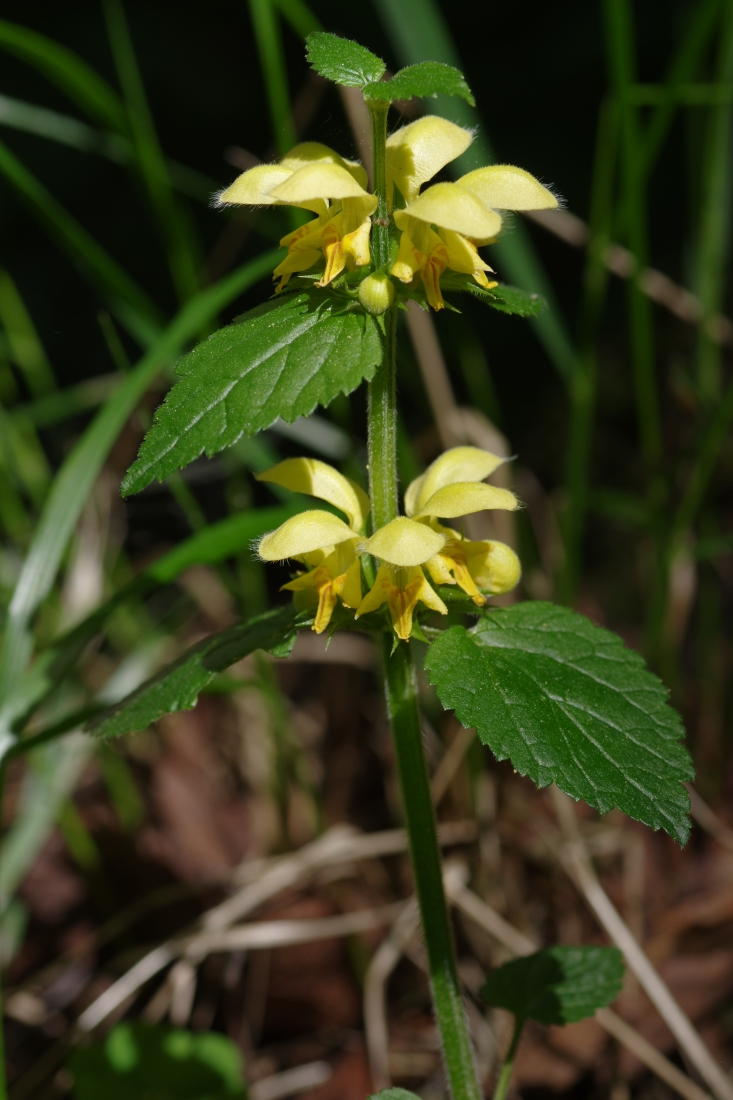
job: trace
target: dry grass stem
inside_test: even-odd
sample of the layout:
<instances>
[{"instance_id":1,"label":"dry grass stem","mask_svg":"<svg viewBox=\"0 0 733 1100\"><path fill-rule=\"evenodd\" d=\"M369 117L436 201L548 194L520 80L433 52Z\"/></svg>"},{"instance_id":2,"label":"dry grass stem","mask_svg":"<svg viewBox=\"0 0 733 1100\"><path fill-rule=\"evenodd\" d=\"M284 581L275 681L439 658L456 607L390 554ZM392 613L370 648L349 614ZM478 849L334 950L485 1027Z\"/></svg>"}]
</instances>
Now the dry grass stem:
<instances>
[{"instance_id":1,"label":"dry grass stem","mask_svg":"<svg viewBox=\"0 0 733 1100\"><path fill-rule=\"evenodd\" d=\"M623 952L628 966L675 1038L680 1048L718 1100L733 1100L733 1084L714 1059L693 1026L676 1001L604 891L597 877L579 830L572 801L553 785L551 792L560 827L565 840L558 854L562 864L613 943Z\"/></svg>"}]
</instances>

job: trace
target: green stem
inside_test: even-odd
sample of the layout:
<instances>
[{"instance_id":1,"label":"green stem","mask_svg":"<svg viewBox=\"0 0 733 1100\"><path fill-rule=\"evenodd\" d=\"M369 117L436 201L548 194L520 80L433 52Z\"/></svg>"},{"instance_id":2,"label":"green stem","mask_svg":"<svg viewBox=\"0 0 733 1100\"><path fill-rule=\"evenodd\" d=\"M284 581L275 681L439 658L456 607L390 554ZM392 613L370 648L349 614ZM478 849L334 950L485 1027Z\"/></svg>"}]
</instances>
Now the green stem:
<instances>
[{"instance_id":1,"label":"green stem","mask_svg":"<svg viewBox=\"0 0 733 1100\"><path fill-rule=\"evenodd\" d=\"M517 1018L511 1043L500 1072L495 1091L493 1096L493 1100L503 1100L506 1096L511 1077L516 1051L523 1028L524 1020Z\"/></svg>"},{"instance_id":2,"label":"green stem","mask_svg":"<svg viewBox=\"0 0 733 1100\"><path fill-rule=\"evenodd\" d=\"M441 1035L447 1075L453 1100L480 1100L481 1095L476 1076L458 979L448 912L443 886L441 860L422 738L415 671L409 643L399 642L395 647L392 632L382 635L388 711L391 723L416 889L421 913L436 1018ZM383 359L368 389L368 440L369 474L373 526L378 530L398 515L396 455L397 418L396 395L396 335L397 311L393 306L384 314L385 348ZM373 219L372 248L375 267L383 267L389 261L389 228L386 195L386 133L387 103L369 103L373 141L373 186L379 202Z\"/></svg>"},{"instance_id":3,"label":"green stem","mask_svg":"<svg viewBox=\"0 0 733 1100\"><path fill-rule=\"evenodd\" d=\"M481 1094L477 1081L456 968L451 930L443 885L440 855L426 763L423 748L415 672L409 643L399 643L392 654L392 639L384 635L384 648L387 700L402 794L416 890L420 907L435 1013L441 1035L447 1075L453 1100L479 1100Z\"/></svg>"},{"instance_id":4,"label":"green stem","mask_svg":"<svg viewBox=\"0 0 733 1100\"><path fill-rule=\"evenodd\" d=\"M386 127L389 104L379 101L368 101L368 106L372 129L373 171L373 189L378 199L378 205L373 217L373 226L372 239L375 268L379 268L388 263L389 254L388 201L386 179Z\"/></svg>"},{"instance_id":5,"label":"green stem","mask_svg":"<svg viewBox=\"0 0 733 1100\"><path fill-rule=\"evenodd\" d=\"M397 420L396 413L396 336L397 312L393 307L385 315L385 350L382 362L368 388L368 455L370 491L374 529L379 529L398 515L398 502L396 468Z\"/></svg>"}]
</instances>

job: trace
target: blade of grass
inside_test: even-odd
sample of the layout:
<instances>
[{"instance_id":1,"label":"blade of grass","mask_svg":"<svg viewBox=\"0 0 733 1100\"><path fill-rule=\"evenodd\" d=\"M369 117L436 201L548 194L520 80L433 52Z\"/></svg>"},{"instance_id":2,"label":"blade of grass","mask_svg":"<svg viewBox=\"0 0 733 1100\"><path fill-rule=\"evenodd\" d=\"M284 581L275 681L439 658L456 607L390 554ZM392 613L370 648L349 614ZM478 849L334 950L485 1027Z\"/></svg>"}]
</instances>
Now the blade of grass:
<instances>
[{"instance_id":1,"label":"blade of grass","mask_svg":"<svg viewBox=\"0 0 733 1100\"><path fill-rule=\"evenodd\" d=\"M266 88L276 147L281 155L285 155L297 142L290 104L287 74L279 19L273 0L249 0L250 13Z\"/></svg>"},{"instance_id":2,"label":"blade of grass","mask_svg":"<svg viewBox=\"0 0 733 1100\"><path fill-rule=\"evenodd\" d=\"M51 471L45 454L32 425L20 416L11 417L4 408L0 405L0 460L18 488L38 507L42 504L51 480Z\"/></svg>"},{"instance_id":3,"label":"blade of grass","mask_svg":"<svg viewBox=\"0 0 733 1100\"><path fill-rule=\"evenodd\" d=\"M118 0L104 0L104 10L110 42L118 75L123 92L136 163L146 187L150 203L166 246L169 270L179 299L182 304L197 291L200 260L191 227L173 191L166 160L161 150L132 43L122 3Z\"/></svg>"},{"instance_id":4,"label":"blade of grass","mask_svg":"<svg viewBox=\"0 0 733 1100\"><path fill-rule=\"evenodd\" d=\"M118 133L126 135L128 131L126 114L118 94L85 62L66 47L27 27L0 20L0 47L34 67L58 87L90 117L100 124Z\"/></svg>"},{"instance_id":5,"label":"blade of grass","mask_svg":"<svg viewBox=\"0 0 733 1100\"><path fill-rule=\"evenodd\" d=\"M98 130L70 116L0 94L0 123L22 131L52 140L83 152L101 155L118 164L128 166L133 160L133 146L127 138L117 134ZM167 157L167 168L171 183L180 193L209 205L211 196L220 186L220 181Z\"/></svg>"},{"instance_id":6,"label":"blade of grass","mask_svg":"<svg viewBox=\"0 0 733 1100\"><path fill-rule=\"evenodd\" d=\"M642 158L641 176L645 181L652 172L673 123L679 104L674 92L693 77L703 54L711 39L717 23L717 17L720 10L720 0L701 0L691 15L681 37L679 47L671 63L664 83L665 99L652 113L646 128Z\"/></svg>"},{"instance_id":7,"label":"blade of grass","mask_svg":"<svg viewBox=\"0 0 733 1100\"><path fill-rule=\"evenodd\" d=\"M295 33L303 39L309 34L315 31L324 30L323 25L303 0L275 0L278 8Z\"/></svg>"},{"instance_id":8,"label":"blade of grass","mask_svg":"<svg viewBox=\"0 0 733 1100\"><path fill-rule=\"evenodd\" d=\"M552 287L523 224L517 220L512 232L493 245L493 254L509 280L524 289L539 293L551 307L531 322L542 345L564 381L568 384L578 367L577 356L560 314ZM411 64L426 60L438 60L461 69L461 62L448 27L435 0L372 0L400 62L404 64ZM451 165L451 170L460 175L472 169L489 163L494 159L486 128L477 112L462 100L438 96L423 102L426 109L474 130L478 129L472 145L468 151Z\"/></svg>"},{"instance_id":9,"label":"blade of grass","mask_svg":"<svg viewBox=\"0 0 733 1100\"><path fill-rule=\"evenodd\" d=\"M697 295L703 307L703 316L698 331L697 354L697 387L702 401L708 407L720 397L722 378L721 347L707 334L707 320L723 310L730 251L731 199L733 141L731 131L733 123L733 106L731 103L709 108L709 114L703 168L700 215L699 246L697 260ZM733 83L733 5L726 4L722 13L715 78L721 84Z\"/></svg>"},{"instance_id":10,"label":"blade of grass","mask_svg":"<svg viewBox=\"0 0 733 1100\"><path fill-rule=\"evenodd\" d=\"M8 271L0 269L0 323L4 327L11 359L21 371L32 396L39 397L55 389L56 380L42 344L23 301Z\"/></svg>"},{"instance_id":11,"label":"blade of grass","mask_svg":"<svg viewBox=\"0 0 733 1100\"><path fill-rule=\"evenodd\" d=\"M0 172L21 197L36 218L60 245L80 271L104 297L112 311L135 339L144 347L151 345L158 336L164 322L162 313L151 299L49 192L46 188L14 155L4 144L0 141Z\"/></svg>"},{"instance_id":12,"label":"blade of grass","mask_svg":"<svg viewBox=\"0 0 733 1100\"><path fill-rule=\"evenodd\" d=\"M155 377L180 351L185 344L225 306L274 267L281 253L269 252L248 263L214 286L200 293L183 308L93 420L60 470L43 512L9 607L0 659L0 700L4 699L27 663L32 646L29 624L33 614L52 586L66 546L90 491L115 440L126 421ZM2 706L0 702L0 738L3 734Z\"/></svg>"},{"instance_id":13,"label":"blade of grass","mask_svg":"<svg viewBox=\"0 0 733 1100\"><path fill-rule=\"evenodd\" d=\"M297 497L280 506L275 506L232 515L221 521L210 524L185 540L123 586L85 619L55 641L38 655L29 671L16 684L4 703L5 722L17 731L27 723L34 711L64 680L91 639L101 631L109 618L119 607L142 599L154 591L173 582L184 571L194 565L216 565L242 552L264 533L278 526L291 516L308 507L309 503L305 498ZM24 750L25 738L19 738L7 752L11 755ZM80 723L76 722L59 727L58 736Z\"/></svg>"},{"instance_id":14,"label":"blade of grass","mask_svg":"<svg viewBox=\"0 0 733 1100\"><path fill-rule=\"evenodd\" d=\"M596 340L610 275L603 259L610 240L614 185L618 147L619 113L614 102L607 100L601 105L597 130L589 223L590 233L586 254L578 345L579 349L579 368L573 377L570 389L571 411L570 427L565 458L565 506L562 518L565 553L558 578L558 599L571 604L576 594L582 566L582 543L589 496L592 445L597 386L597 363Z\"/></svg>"},{"instance_id":15,"label":"blade of grass","mask_svg":"<svg viewBox=\"0 0 733 1100\"><path fill-rule=\"evenodd\" d=\"M642 141L637 107L630 101L629 92L636 81L635 47L632 14L629 0L604 0L603 7L610 81L621 114L621 147L622 219L627 228L629 247L635 258L638 272L648 265L648 237L645 186L642 155ZM660 466L662 451L660 419L655 374L654 343L650 302L640 290L636 275L628 281L628 301L635 396L642 453L650 482L654 479Z\"/></svg>"}]
</instances>

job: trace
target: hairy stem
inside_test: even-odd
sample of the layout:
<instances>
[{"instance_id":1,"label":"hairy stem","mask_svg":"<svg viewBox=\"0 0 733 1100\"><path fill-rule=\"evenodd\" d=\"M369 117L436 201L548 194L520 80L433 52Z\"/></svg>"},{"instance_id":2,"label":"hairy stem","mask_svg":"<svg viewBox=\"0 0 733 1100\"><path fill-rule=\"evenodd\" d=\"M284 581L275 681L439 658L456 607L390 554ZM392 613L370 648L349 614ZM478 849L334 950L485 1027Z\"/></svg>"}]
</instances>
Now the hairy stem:
<instances>
[{"instance_id":1,"label":"hairy stem","mask_svg":"<svg viewBox=\"0 0 733 1100\"><path fill-rule=\"evenodd\" d=\"M479 1100L480 1096L456 969L452 936L442 879L441 863L428 775L423 748L415 672L409 643L400 643L391 654L391 639L384 635L384 648L387 700L402 794L417 896L420 907L435 1013L440 1031L449 1086L454 1100Z\"/></svg>"},{"instance_id":2,"label":"hairy stem","mask_svg":"<svg viewBox=\"0 0 733 1100\"><path fill-rule=\"evenodd\" d=\"M400 780L416 890L420 907L436 1018L441 1036L448 1080L453 1100L480 1100L481 1095L476 1076L457 974L450 923L443 886L441 862L426 762L423 750L415 671L410 643L400 642L394 647L391 632L382 635L387 701ZM383 359L369 387L368 410L368 440L369 476L373 526L378 530L398 515L396 459L397 412L396 399L396 338L397 310L392 306L384 316L385 347ZM373 183L378 202L372 226L372 250L375 267L384 267L389 259L389 232L386 187L386 133L387 103L369 103L373 143Z\"/></svg>"}]
</instances>

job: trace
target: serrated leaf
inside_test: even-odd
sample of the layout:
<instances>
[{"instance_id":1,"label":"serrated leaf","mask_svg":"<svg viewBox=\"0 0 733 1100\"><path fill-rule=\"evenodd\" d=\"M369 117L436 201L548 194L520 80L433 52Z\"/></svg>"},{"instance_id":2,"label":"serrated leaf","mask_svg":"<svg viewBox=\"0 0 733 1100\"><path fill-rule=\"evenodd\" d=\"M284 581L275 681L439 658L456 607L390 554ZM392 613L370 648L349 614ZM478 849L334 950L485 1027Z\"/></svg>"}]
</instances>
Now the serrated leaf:
<instances>
[{"instance_id":1,"label":"serrated leaf","mask_svg":"<svg viewBox=\"0 0 733 1100\"><path fill-rule=\"evenodd\" d=\"M611 1003L621 992L624 973L623 955L616 948L606 947L558 945L531 955L510 961L489 974L480 992L483 999L490 1005L507 1009L520 1021L531 1019L546 1025L564 1025L592 1016L598 1009Z\"/></svg>"},{"instance_id":2,"label":"serrated leaf","mask_svg":"<svg viewBox=\"0 0 733 1100\"><path fill-rule=\"evenodd\" d=\"M370 84L364 88L364 98L392 102L396 100L408 100L414 97L434 97L439 94L464 98L470 105L475 106L475 100L462 73L452 66L438 61L425 61L400 69L391 80Z\"/></svg>"},{"instance_id":3,"label":"serrated leaf","mask_svg":"<svg viewBox=\"0 0 733 1100\"><path fill-rule=\"evenodd\" d=\"M269 427L279 416L288 423L311 413L317 404L328 405L339 393L350 394L363 379L371 379L382 356L381 326L376 318L324 291L307 291L267 303L218 331L181 359L176 369L179 379L158 411L135 462L122 482L123 496L138 492L156 478L161 480L205 453L209 457L236 442L239 438Z\"/></svg>"},{"instance_id":4,"label":"serrated leaf","mask_svg":"<svg viewBox=\"0 0 733 1100\"><path fill-rule=\"evenodd\" d=\"M386 68L384 61L356 42L327 32L317 31L306 36L306 58L313 68L322 76L341 85L353 87L362 87L381 78Z\"/></svg>"},{"instance_id":5,"label":"serrated leaf","mask_svg":"<svg viewBox=\"0 0 733 1100\"><path fill-rule=\"evenodd\" d=\"M237 624L198 643L117 704L91 721L86 729L95 736L109 738L144 729L164 715L195 706L199 693L221 672L258 648L280 657L287 656L292 649L300 622L308 618L290 605L267 612L247 622Z\"/></svg>"},{"instance_id":6,"label":"serrated leaf","mask_svg":"<svg viewBox=\"0 0 733 1100\"><path fill-rule=\"evenodd\" d=\"M528 292L512 286L500 284L489 290L479 286L471 276L457 273L445 273L441 278L441 288L447 292L455 291L468 293L493 308L502 312L523 317L537 317L547 309L547 303L540 295Z\"/></svg>"},{"instance_id":7,"label":"serrated leaf","mask_svg":"<svg viewBox=\"0 0 733 1100\"><path fill-rule=\"evenodd\" d=\"M451 627L432 644L425 663L444 708L452 708L465 727L473 727L499 760L509 759L516 770L543 787L555 781L562 791L606 814L615 806L654 829L662 828L681 843L687 842L689 801L683 782L694 777L689 755L680 741L684 733L679 715L668 704L666 687L647 669L641 656L626 647L620 638L570 610L542 602L529 602L485 613L473 628Z\"/></svg>"}]
</instances>

